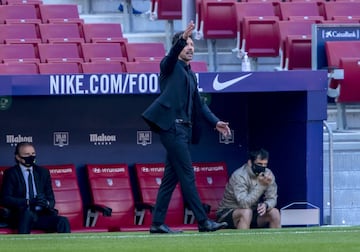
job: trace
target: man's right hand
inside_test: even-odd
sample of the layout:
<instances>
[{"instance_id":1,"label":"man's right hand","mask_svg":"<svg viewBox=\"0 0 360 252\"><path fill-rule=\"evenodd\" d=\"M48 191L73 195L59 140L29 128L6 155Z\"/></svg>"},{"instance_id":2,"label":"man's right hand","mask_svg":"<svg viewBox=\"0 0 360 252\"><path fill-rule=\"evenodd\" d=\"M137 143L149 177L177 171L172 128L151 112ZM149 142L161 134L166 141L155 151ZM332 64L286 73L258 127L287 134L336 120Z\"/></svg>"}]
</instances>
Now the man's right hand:
<instances>
[{"instance_id":1,"label":"man's right hand","mask_svg":"<svg viewBox=\"0 0 360 252\"><path fill-rule=\"evenodd\" d=\"M257 178L259 183L264 186L268 186L272 183L273 179L271 173L267 172L263 172L259 174Z\"/></svg>"}]
</instances>

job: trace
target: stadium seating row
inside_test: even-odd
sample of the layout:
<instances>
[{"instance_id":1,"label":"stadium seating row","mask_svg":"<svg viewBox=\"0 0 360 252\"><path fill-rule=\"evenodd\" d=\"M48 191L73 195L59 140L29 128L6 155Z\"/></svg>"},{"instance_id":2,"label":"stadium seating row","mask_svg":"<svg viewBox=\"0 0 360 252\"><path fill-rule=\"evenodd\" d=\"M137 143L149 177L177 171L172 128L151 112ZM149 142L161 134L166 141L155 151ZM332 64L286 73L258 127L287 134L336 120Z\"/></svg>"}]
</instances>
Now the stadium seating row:
<instances>
[{"instance_id":1,"label":"stadium seating row","mask_svg":"<svg viewBox=\"0 0 360 252\"><path fill-rule=\"evenodd\" d=\"M282 51L285 40L283 36L281 42L279 42L279 24L283 21L297 21L302 20L319 23L334 22L347 23L351 22L355 23L359 23L360 19L360 2L347 2L303 1L292 2L270 1L238 2L235 0L196 0L196 37L199 39L203 38L208 39L226 39L233 38L237 40L235 51L238 51L240 57L246 51L249 57L274 57L279 56L279 46ZM299 37L295 39L289 38L290 43L298 42L297 48L303 49L307 47L311 38L306 34L295 34L298 35L306 35L306 39ZM281 65L284 70L285 67L285 55L280 54L283 58ZM290 62L288 69L292 69ZM306 51L306 55L309 55L309 51Z\"/></svg>"},{"instance_id":2,"label":"stadium seating row","mask_svg":"<svg viewBox=\"0 0 360 252\"><path fill-rule=\"evenodd\" d=\"M159 73L160 69L159 65L159 61L130 62L123 61L95 61L91 62L49 62L45 63L27 62L11 62L0 64L0 75L12 75L41 74L77 74L81 73L90 74L100 74L123 73ZM207 63L204 61L191 61L191 67L194 72L207 72Z\"/></svg>"},{"instance_id":3,"label":"stadium seating row","mask_svg":"<svg viewBox=\"0 0 360 252\"><path fill-rule=\"evenodd\" d=\"M73 164L59 165L50 165L44 166L50 170L56 202L55 208L59 209L59 214L68 217L71 225L72 232L117 231L129 231L148 230L151 220L151 211L154 205L164 169L164 164L143 164L137 163L135 167L136 184L131 182L128 164L118 164L100 165L90 164L86 165L87 174L90 188L92 204L88 207L84 207L77 180L76 169ZM228 178L225 162L214 162L212 163L193 163L196 178L196 182L201 199L208 212L210 218L214 218L218 203L222 197L224 188ZM186 204L182 196L179 185L174 191L168 212L166 222L171 226L175 226L187 229L198 229L190 210L186 210ZM12 233L15 231L7 228L0 228L0 233ZM0 187L3 173L6 167L0 167ZM134 189L138 191L140 197L135 197Z\"/></svg>"}]
</instances>

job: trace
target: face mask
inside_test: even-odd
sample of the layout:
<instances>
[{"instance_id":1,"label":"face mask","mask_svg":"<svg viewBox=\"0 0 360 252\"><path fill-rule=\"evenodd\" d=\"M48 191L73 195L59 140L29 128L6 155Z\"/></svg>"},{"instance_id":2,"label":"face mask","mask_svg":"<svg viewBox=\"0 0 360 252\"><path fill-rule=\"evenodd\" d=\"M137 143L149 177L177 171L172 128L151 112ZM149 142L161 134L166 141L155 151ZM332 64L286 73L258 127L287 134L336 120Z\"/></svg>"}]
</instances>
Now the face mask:
<instances>
[{"instance_id":1,"label":"face mask","mask_svg":"<svg viewBox=\"0 0 360 252\"><path fill-rule=\"evenodd\" d=\"M265 172L265 167L255 164L252 165L252 170L255 175L258 176L260 173Z\"/></svg>"},{"instance_id":2,"label":"face mask","mask_svg":"<svg viewBox=\"0 0 360 252\"><path fill-rule=\"evenodd\" d=\"M23 157L19 157L24 160L24 163L22 163L24 166L29 167L33 166L35 162L36 156L30 155L32 156Z\"/></svg>"}]
</instances>

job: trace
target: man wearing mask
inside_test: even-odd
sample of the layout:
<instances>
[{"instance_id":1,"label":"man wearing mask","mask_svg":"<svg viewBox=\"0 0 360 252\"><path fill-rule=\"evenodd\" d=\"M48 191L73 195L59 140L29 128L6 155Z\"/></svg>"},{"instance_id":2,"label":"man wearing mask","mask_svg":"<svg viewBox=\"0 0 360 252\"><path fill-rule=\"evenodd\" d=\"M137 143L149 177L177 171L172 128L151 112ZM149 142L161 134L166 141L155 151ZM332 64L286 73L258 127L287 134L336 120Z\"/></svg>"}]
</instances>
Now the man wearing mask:
<instances>
[{"instance_id":1,"label":"man wearing mask","mask_svg":"<svg viewBox=\"0 0 360 252\"><path fill-rule=\"evenodd\" d=\"M10 210L10 226L16 228L19 234L29 234L32 229L42 230L47 232L70 233L70 226L67 218L59 215L54 207L55 203L54 195L52 187L50 174L48 170L35 164L36 158L35 148L32 143L26 142L22 142L16 145L15 156L16 165L5 170L3 177L2 192L1 198L2 204Z\"/></svg>"},{"instance_id":2,"label":"man wearing mask","mask_svg":"<svg viewBox=\"0 0 360 252\"><path fill-rule=\"evenodd\" d=\"M217 212L217 221L224 221L228 223L228 228L245 229L252 227L262 227L281 228L279 210L275 207L277 203L277 186L274 175L271 170L267 168L269 156L268 152L263 149L250 152L248 162L233 172L226 186L223 198L219 205Z\"/></svg>"}]
</instances>

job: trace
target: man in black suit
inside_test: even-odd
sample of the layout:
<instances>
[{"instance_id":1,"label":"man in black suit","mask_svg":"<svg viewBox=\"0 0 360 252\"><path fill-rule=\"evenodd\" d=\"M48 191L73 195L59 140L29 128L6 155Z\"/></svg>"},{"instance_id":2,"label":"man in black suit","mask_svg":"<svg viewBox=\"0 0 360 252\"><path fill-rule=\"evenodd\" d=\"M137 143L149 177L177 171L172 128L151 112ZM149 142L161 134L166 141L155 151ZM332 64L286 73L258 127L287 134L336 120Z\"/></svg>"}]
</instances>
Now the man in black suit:
<instances>
[{"instance_id":1,"label":"man in black suit","mask_svg":"<svg viewBox=\"0 0 360 252\"><path fill-rule=\"evenodd\" d=\"M3 181L1 193L2 204L10 210L10 226L17 228L19 234L29 234L32 229L43 230L47 232L70 233L70 226L67 218L59 215L54 207L55 203L54 195L52 187L50 174L48 170L35 164L36 156L35 149L32 143L26 142L22 142L16 145L15 154L16 165L5 170L3 177Z\"/></svg>"},{"instance_id":2,"label":"man in black suit","mask_svg":"<svg viewBox=\"0 0 360 252\"><path fill-rule=\"evenodd\" d=\"M194 52L194 45L191 36L195 26L191 20L185 31L174 35L173 40L172 47L167 56L163 58L160 64L160 76L159 78L161 93L157 99L150 105L142 115L153 131L158 132L162 143L166 150L165 170L158 193L153 215L152 224L150 228L150 233L172 233L180 231L170 229L164 222L169 203L173 192L178 182L180 183L185 200L193 212L198 223L198 227L200 232L214 231L226 227L227 223L219 223L209 220L201 202L195 184L195 177L189 148L191 143L197 143L199 140L199 121L203 118L225 136L232 134L228 125L229 124L218 119L201 99L198 91L196 78L190 67L190 61L192 60Z\"/></svg>"}]
</instances>

